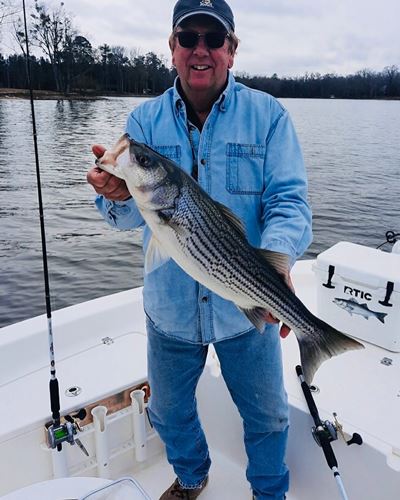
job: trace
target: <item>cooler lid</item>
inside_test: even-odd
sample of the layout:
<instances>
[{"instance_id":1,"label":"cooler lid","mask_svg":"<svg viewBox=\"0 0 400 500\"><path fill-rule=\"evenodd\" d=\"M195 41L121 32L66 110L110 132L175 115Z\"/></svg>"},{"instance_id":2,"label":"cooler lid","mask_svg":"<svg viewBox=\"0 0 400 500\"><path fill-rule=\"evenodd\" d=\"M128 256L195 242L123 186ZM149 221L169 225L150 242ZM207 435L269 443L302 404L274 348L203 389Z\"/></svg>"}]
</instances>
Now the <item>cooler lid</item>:
<instances>
[{"instance_id":1,"label":"cooler lid","mask_svg":"<svg viewBox=\"0 0 400 500\"><path fill-rule=\"evenodd\" d=\"M336 244L330 248L318 255L313 269L328 273L329 265L335 266L335 274L347 279L376 288L386 288L387 282L390 281L394 283L394 291L400 292L400 255L386 252L361 245L343 241Z\"/></svg>"}]
</instances>

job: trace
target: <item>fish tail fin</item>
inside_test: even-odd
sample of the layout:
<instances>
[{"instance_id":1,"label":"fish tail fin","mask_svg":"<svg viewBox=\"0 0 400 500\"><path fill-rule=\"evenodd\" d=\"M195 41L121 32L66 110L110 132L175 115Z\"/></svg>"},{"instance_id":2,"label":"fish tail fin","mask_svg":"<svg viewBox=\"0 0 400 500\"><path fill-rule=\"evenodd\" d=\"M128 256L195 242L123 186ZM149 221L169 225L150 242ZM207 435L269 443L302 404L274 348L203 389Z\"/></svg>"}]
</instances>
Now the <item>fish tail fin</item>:
<instances>
[{"instance_id":1,"label":"fish tail fin","mask_svg":"<svg viewBox=\"0 0 400 500\"><path fill-rule=\"evenodd\" d=\"M319 335L301 336L299 339L300 357L305 381L310 385L315 373L322 363L332 357L351 350L361 349L365 346L356 340L337 330L328 324L317 318L317 327L320 333Z\"/></svg>"},{"instance_id":2,"label":"fish tail fin","mask_svg":"<svg viewBox=\"0 0 400 500\"><path fill-rule=\"evenodd\" d=\"M379 312L377 312L376 315L377 319L382 323L384 324L385 322L384 320L387 315L387 313Z\"/></svg>"}]
</instances>

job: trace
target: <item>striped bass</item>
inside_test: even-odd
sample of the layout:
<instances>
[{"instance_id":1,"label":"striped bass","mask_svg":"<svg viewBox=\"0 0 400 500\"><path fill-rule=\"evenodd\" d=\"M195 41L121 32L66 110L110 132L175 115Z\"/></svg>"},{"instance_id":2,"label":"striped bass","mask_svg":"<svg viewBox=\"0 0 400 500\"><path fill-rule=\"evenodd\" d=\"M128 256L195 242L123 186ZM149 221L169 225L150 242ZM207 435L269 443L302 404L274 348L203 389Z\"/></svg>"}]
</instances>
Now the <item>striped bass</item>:
<instances>
[{"instance_id":1,"label":"striped bass","mask_svg":"<svg viewBox=\"0 0 400 500\"><path fill-rule=\"evenodd\" d=\"M351 315L356 314L361 316L368 320L370 316L378 319L381 323L385 324L385 318L387 315L387 313L373 311L368 307L367 303L362 304L358 302L353 298L349 299L339 298L334 298L333 301L336 305L340 307L346 311Z\"/></svg>"},{"instance_id":2,"label":"striped bass","mask_svg":"<svg viewBox=\"0 0 400 500\"><path fill-rule=\"evenodd\" d=\"M225 299L233 301L260 332L264 331L265 316L269 312L293 330L299 343L300 357L306 382L310 384L316 371L322 362L345 351L362 348L362 344L335 329L312 314L292 291L283 277L288 268L288 257L281 254L253 247L248 243L243 226L236 216L225 206L213 200L198 184L194 179L173 162L154 151L146 145L134 141L125 134L117 143L113 150L106 151L96 162L99 167L124 180L140 212L153 234L145 256L145 271L150 272L171 258L194 279Z\"/></svg>"}]
</instances>

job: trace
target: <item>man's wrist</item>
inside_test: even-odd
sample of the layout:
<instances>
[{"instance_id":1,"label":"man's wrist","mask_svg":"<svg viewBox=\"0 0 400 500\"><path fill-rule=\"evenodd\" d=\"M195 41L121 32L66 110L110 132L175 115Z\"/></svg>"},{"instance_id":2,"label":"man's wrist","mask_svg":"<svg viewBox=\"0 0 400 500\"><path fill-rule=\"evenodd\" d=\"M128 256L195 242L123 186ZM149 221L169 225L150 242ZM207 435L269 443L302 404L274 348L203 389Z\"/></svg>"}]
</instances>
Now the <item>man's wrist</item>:
<instances>
[{"instance_id":1,"label":"man's wrist","mask_svg":"<svg viewBox=\"0 0 400 500\"><path fill-rule=\"evenodd\" d=\"M131 199L132 201L132 197L130 194L130 196L124 199L120 200L114 200L114 203L121 204L123 204L130 201Z\"/></svg>"}]
</instances>

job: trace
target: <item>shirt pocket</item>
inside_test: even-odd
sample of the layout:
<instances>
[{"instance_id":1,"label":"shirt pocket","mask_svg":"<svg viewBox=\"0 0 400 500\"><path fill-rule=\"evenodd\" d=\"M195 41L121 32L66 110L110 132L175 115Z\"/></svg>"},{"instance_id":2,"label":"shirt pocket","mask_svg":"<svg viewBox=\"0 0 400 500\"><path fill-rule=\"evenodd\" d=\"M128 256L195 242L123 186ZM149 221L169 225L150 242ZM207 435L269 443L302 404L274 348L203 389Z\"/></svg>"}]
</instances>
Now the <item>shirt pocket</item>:
<instances>
[{"instance_id":1,"label":"shirt pocket","mask_svg":"<svg viewBox=\"0 0 400 500\"><path fill-rule=\"evenodd\" d=\"M261 194L264 188L263 171L266 146L259 144L250 144L228 143L226 147L226 187L228 191L233 194Z\"/></svg>"},{"instance_id":2,"label":"shirt pocket","mask_svg":"<svg viewBox=\"0 0 400 500\"><path fill-rule=\"evenodd\" d=\"M152 147L151 148L163 156L164 156L171 160L175 163L179 165L180 165L181 157L181 146L179 145L155 145L153 144L148 146Z\"/></svg>"}]
</instances>

